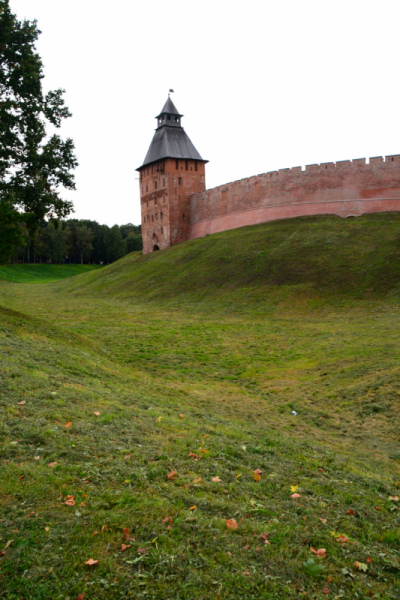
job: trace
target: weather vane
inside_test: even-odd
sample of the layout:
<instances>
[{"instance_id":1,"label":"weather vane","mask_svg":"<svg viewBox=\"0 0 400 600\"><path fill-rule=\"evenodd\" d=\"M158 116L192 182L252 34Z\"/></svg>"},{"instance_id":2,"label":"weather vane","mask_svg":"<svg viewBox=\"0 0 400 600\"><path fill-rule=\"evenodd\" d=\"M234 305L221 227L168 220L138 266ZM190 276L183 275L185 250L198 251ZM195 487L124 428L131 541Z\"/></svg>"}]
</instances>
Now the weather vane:
<instances>
[{"instance_id":1,"label":"weather vane","mask_svg":"<svg viewBox=\"0 0 400 600\"><path fill-rule=\"evenodd\" d=\"M169 89L168 97L169 96L170 98L170 93L174 93L174 90L173 89Z\"/></svg>"}]
</instances>

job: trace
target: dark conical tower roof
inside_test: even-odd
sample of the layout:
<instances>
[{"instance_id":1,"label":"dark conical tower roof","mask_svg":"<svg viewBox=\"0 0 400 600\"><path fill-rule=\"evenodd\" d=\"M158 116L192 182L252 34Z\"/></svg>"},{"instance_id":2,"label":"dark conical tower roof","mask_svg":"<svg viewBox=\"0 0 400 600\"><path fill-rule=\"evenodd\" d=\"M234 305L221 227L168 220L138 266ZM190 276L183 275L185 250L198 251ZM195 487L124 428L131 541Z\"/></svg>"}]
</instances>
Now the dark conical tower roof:
<instances>
[{"instance_id":1,"label":"dark conical tower roof","mask_svg":"<svg viewBox=\"0 0 400 600\"><path fill-rule=\"evenodd\" d=\"M166 158L199 160L206 163L194 146L190 139L181 125L181 115L176 108L169 96L160 114L156 117L158 125L142 166L137 169L139 171L144 167L150 164Z\"/></svg>"}]
</instances>

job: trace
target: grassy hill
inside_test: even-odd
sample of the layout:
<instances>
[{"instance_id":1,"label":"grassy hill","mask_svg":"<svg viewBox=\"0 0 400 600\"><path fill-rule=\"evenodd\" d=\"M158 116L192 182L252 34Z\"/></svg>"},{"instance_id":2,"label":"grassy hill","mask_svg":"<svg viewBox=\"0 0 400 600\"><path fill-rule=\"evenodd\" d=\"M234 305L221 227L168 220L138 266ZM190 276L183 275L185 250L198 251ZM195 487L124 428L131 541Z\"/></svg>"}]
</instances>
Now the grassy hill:
<instances>
[{"instance_id":1,"label":"grassy hill","mask_svg":"<svg viewBox=\"0 0 400 600\"><path fill-rule=\"evenodd\" d=\"M94 270L101 269L100 265L66 265L44 264L8 264L6 265L0 265L0 279L18 283L47 283L79 275Z\"/></svg>"},{"instance_id":2,"label":"grassy hill","mask_svg":"<svg viewBox=\"0 0 400 600\"><path fill-rule=\"evenodd\" d=\"M134 254L99 271L41 286L0 281L0 463L0 552L0 585L4 598L96 598L199 599L320 598L396 598L400 593L400 447L399 443L400 397L398 278L400 267L397 244L400 215L385 214L346 220L328 217L284 221L236 230L189 242L145 257Z\"/></svg>"}]
</instances>

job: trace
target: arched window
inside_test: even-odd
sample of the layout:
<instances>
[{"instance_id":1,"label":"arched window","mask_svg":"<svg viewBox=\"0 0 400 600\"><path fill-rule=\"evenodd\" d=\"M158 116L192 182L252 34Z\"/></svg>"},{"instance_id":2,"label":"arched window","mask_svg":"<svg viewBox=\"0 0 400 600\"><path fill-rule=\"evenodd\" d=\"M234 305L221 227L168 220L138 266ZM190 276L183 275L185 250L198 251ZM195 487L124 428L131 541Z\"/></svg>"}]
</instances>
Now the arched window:
<instances>
[{"instance_id":1,"label":"arched window","mask_svg":"<svg viewBox=\"0 0 400 600\"><path fill-rule=\"evenodd\" d=\"M155 181L154 184L155 189L157 189L157 181Z\"/></svg>"},{"instance_id":2,"label":"arched window","mask_svg":"<svg viewBox=\"0 0 400 600\"><path fill-rule=\"evenodd\" d=\"M178 179L178 185L181 185L182 179L180 176Z\"/></svg>"},{"instance_id":3,"label":"arched window","mask_svg":"<svg viewBox=\"0 0 400 600\"><path fill-rule=\"evenodd\" d=\"M152 222L154 222L154 216L152 214Z\"/></svg>"},{"instance_id":4,"label":"arched window","mask_svg":"<svg viewBox=\"0 0 400 600\"><path fill-rule=\"evenodd\" d=\"M164 213L160 212L160 217L161 221L163 218L163 214Z\"/></svg>"},{"instance_id":5,"label":"arched window","mask_svg":"<svg viewBox=\"0 0 400 600\"><path fill-rule=\"evenodd\" d=\"M162 183L163 187L165 187L165 180L164 178Z\"/></svg>"}]
</instances>

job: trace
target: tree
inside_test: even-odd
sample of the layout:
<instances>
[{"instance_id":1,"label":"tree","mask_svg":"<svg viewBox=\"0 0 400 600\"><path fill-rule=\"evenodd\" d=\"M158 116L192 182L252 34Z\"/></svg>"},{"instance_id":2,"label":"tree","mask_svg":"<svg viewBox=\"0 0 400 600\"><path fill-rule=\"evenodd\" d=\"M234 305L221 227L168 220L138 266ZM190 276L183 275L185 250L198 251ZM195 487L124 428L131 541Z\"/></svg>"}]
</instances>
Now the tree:
<instances>
[{"instance_id":1,"label":"tree","mask_svg":"<svg viewBox=\"0 0 400 600\"><path fill-rule=\"evenodd\" d=\"M63 96L64 90L49 91L45 96L42 89L43 64L35 48L35 43L40 33L36 21L19 21L9 8L9 0L0 0L0 232L1 236L0 262L6 260L12 255L14 246L22 241L18 239L19 223L24 222L29 230L34 233L44 218L52 219L65 218L73 209L72 202L61 199L59 188L75 189L74 177L71 171L78 165L74 152L74 145L71 139L62 140L57 134L46 139L46 123L59 128L63 119L71 116L64 102Z\"/></svg>"},{"instance_id":2,"label":"tree","mask_svg":"<svg viewBox=\"0 0 400 600\"><path fill-rule=\"evenodd\" d=\"M93 235L90 229L85 226L81 226L76 228L76 246L80 256L81 264L83 264L84 258L88 261L90 257L90 253L93 249L91 242Z\"/></svg>"}]
</instances>

